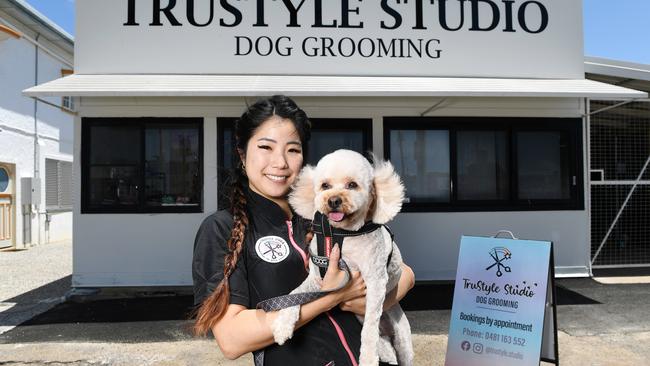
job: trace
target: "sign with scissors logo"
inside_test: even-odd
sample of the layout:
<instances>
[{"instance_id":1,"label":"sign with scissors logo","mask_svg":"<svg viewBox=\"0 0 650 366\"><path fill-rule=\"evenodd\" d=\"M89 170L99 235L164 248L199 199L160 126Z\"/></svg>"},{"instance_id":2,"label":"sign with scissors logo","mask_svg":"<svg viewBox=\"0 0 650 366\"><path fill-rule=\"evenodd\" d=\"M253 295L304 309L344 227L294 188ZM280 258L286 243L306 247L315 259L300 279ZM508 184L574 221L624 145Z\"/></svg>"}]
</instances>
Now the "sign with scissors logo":
<instances>
[{"instance_id":1,"label":"sign with scissors logo","mask_svg":"<svg viewBox=\"0 0 650 366\"><path fill-rule=\"evenodd\" d=\"M558 364L557 333L554 296L552 243L548 241L521 240L513 238L463 236L461 240L445 366L466 366L497 365L504 366L539 365L540 360Z\"/></svg>"}]
</instances>

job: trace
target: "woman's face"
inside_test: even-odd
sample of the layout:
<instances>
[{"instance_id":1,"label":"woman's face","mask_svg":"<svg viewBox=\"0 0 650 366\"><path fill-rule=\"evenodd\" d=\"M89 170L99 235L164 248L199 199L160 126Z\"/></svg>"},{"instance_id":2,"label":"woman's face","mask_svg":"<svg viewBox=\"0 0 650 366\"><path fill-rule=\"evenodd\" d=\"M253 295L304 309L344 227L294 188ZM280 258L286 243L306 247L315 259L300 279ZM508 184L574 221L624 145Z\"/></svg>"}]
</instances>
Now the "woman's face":
<instances>
[{"instance_id":1,"label":"woman's face","mask_svg":"<svg viewBox=\"0 0 650 366\"><path fill-rule=\"evenodd\" d=\"M289 190L300 170L303 162L302 146L298 132L291 121L277 116L273 116L260 125L253 134L248 142L245 155L243 159L250 188L257 193L273 201L284 201Z\"/></svg>"}]
</instances>

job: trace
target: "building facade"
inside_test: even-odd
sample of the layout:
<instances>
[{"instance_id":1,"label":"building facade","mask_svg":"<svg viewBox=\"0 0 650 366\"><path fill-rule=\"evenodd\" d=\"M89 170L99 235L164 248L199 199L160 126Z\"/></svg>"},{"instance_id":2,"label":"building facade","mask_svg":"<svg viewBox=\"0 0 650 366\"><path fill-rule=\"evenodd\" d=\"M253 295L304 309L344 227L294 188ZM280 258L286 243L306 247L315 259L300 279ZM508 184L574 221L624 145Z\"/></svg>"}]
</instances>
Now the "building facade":
<instances>
[{"instance_id":1,"label":"building facade","mask_svg":"<svg viewBox=\"0 0 650 366\"><path fill-rule=\"evenodd\" d=\"M392 1L378 3L316 2L298 10L284 3L259 1L199 10L183 0L160 10L150 1L130 1L118 6L92 0L77 3L78 27L75 74L25 90L26 96L77 96L79 116L75 117L74 220L73 287L190 286L194 234L203 218L220 208L224 172L232 163L232 127L234 121L256 97L277 94L291 95L313 120L312 163L326 152L345 147L391 159L408 188L402 213L391 223L406 262L413 267L418 281L454 279L461 235L488 236L507 229L520 238L553 241L557 276L589 276L591 269L589 174L587 159L589 100L646 98L643 92L585 79L580 1L504 2L489 8L460 1L452 7Z\"/></svg>"}]
</instances>

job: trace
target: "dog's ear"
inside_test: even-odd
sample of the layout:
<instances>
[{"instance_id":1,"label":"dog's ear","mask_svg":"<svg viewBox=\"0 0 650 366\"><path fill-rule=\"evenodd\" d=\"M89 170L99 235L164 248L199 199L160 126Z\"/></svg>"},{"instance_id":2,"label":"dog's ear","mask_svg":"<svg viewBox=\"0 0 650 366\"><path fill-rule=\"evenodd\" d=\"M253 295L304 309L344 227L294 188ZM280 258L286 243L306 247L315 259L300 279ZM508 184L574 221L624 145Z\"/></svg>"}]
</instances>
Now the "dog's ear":
<instances>
[{"instance_id":1,"label":"dog's ear","mask_svg":"<svg viewBox=\"0 0 650 366\"><path fill-rule=\"evenodd\" d=\"M377 159L374 166L374 176L373 180L374 190L374 211L372 215L372 222L379 224L384 224L394 218L401 209L405 194L404 187L392 164L388 162Z\"/></svg>"},{"instance_id":2,"label":"dog's ear","mask_svg":"<svg viewBox=\"0 0 650 366\"><path fill-rule=\"evenodd\" d=\"M305 166L298 177L289 196L289 202L297 214L303 217L311 220L314 216L316 210L314 202L315 196L313 183L314 175L314 168L310 166Z\"/></svg>"}]
</instances>

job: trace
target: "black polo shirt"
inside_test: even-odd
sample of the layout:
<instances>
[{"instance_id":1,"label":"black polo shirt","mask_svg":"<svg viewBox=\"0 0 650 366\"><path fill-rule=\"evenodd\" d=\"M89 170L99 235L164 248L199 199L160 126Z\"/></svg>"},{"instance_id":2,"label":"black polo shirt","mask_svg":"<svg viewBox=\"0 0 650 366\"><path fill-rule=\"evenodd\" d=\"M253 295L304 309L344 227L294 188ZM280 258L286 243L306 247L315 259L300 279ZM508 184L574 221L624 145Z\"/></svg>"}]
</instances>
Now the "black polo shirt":
<instances>
[{"instance_id":1,"label":"black polo shirt","mask_svg":"<svg viewBox=\"0 0 650 366\"><path fill-rule=\"evenodd\" d=\"M308 258L304 239L309 222L294 214L292 219L288 220L284 212L277 204L248 189L246 193L249 222L245 237L243 249L235 269L229 278L230 292L230 303L242 305L253 310L257 303L272 297L288 294L300 284L308 274L306 265ZM296 331L293 337L282 346L275 344L265 348L265 365L325 365L333 361L338 366L353 365L352 358L357 362L359 356L361 325L353 314L336 308L320 315ZM228 250L227 243L233 224L232 215L224 210L208 216L200 226L195 239L193 261L194 302L197 306L213 291L223 277L224 257Z\"/></svg>"}]
</instances>

